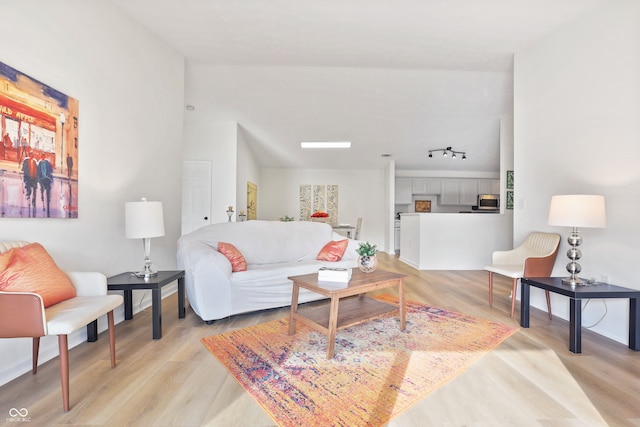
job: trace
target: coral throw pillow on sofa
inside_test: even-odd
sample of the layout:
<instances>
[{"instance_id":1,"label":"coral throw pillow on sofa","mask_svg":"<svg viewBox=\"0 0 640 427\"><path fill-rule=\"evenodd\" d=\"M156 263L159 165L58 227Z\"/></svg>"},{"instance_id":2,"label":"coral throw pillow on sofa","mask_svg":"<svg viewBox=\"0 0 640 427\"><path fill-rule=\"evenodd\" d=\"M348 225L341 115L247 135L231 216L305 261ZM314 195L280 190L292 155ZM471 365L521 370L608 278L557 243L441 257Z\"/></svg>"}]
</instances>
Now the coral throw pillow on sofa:
<instances>
[{"instance_id":1,"label":"coral throw pillow on sofa","mask_svg":"<svg viewBox=\"0 0 640 427\"><path fill-rule=\"evenodd\" d=\"M348 245L348 238L343 240L329 242L322 248L317 257L317 260L335 262L340 261L345 252Z\"/></svg>"},{"instance_id":2,"label":"coral throw pillow on sofa","mask_svg":"<svg viewBox=\"0 0 640 427\"><path fill-rule=\"evenodd\" d=\"M218 251L224 255L230 262L232 266L232 272L246 271L247 267L246 261L244 257L240 251L232 244L223 242L218 242Z\"/></svg>"},{"instance_id":3,"label":"coral throw pillow on sofa","mask_svg":"<svg viewBox=\"0 0 640 427\"><path fill-rule=\"evenodd\" d=\"M38 294L42 297L45 308L47 307L76 296L75 288L66 274L58 268L53 259L39 243L33 243L19 248L14 248L4 253L3 257L10 257L5 267L0 273L0 290L8 292L29 292Z\"/></svg>"}]
</instances>

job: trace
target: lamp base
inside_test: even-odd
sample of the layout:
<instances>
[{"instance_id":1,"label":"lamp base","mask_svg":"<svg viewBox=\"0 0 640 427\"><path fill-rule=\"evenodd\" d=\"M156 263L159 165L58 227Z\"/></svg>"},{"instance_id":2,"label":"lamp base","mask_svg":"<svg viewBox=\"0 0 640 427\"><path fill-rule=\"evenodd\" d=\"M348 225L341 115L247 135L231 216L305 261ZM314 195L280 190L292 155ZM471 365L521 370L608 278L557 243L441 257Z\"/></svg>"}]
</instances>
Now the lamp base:
<instances>
[{"instance_id":1,"label":"lamp base","mask_svg":"<svg viewBox=\"0 0 640 427\"><path fill-rule=\"evenodd\" d=\"M134 273L137 277L142 278L149 279L147 278L153 277L158 275L158 272L148 272L140 271L138 272L134 272Z\"/></svg>"},{"instance_id":2,"label":"lamp base","mask_svg":"<svg viewBox=\"0 0 640 427\"><path fill-rule=\"evenodd\" d=\"M581 286L586 284L583 280L578 277L572 276L570 276L562 279L562 283L566 285L575 286Z\"/></svg>"},{"instance_id":3,"label":"lamp base","mask_svg":"<svg viewBox=\"0 0 640 427\"><path fill-rule=\"evenodd\" d=\"M145 262L145 264L143 268L139 271L134 273L137 277L147 279L151 277L155 276L159 273L158 272L154 265L149 262Z\"/></svg>"},{"instance_id":4,"label":"lamp base","mask_svg":"<svg viewBox=\"0 0 640 427\"><path fill-rule=\"evenodd\" d=\"M143 244L145 257L144 260L144 266L139 272L133 273L138 277L147 279L158 274L158 270L155 268L154 264L151 263L150 258L150 238L143 238Z\"/></svg>"}]
</instances>

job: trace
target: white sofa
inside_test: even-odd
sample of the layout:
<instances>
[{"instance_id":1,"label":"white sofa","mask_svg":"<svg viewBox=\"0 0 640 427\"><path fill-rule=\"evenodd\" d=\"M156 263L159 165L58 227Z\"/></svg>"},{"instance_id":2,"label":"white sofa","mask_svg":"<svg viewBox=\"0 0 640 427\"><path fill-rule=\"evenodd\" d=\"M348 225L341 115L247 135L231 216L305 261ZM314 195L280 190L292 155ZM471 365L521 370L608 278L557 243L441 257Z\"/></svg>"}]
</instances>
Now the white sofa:
<instances>
[{"instance_id":1,"label":"white sofa","mask_svg":"<svg viewBox=\"0 0 640 427\"><path fill-rule=\"evenodd\" d=\"M292 282L286 277L317 272L321 266L353 268L357 266L357 242L351 239L341 260L336 262L318 261L316 257L323 247L332 240L341 240L346 238L334 232L329 224L300 221L289 222L252 220L254 221L219 223L203 227L178 239L177 261L179 268L185 270L185 281L188 300L195 313L207 322L241 313L291 305ZM232 243L242 254L247 262L247 271L234 272L228 259L217 250L218 242ZM325 298L302 288L299 297L300 303Z\"/></svg>"}]
</instances>

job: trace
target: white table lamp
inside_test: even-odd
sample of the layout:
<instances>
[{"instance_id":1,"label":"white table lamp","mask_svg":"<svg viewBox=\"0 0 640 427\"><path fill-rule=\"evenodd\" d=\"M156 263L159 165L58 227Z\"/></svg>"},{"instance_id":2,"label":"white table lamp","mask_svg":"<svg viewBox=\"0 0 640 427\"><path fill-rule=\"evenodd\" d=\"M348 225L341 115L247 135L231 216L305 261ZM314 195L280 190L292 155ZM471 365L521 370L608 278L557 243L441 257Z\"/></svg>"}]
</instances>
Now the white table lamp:
<instances>
[{"instance_id":1,"label":"white table lamp","mask_svg":"<svg viewBox=\"0 0 640 427\"><path fill-rule=\"evenodd\" d=\"M568 242L571 247L567 252L567 256L571 260L566 267L571 277L564 278L562 282L573 286L585 284L577 275L581 270L581 266L576 261L581 258L582 254L578 247L582 242L582 238L578 231L578 227L595 228L602 228L606 227L606 217L604 196L598 195L557 195L552 197L549 211L548 224L554 226L565 226L572 227L572 231L568 238Z\"/></svg>"},{"instance_id":2,"label":"white table lamp","mask_svg":"<svg viewBox=\"0 0 640 427\"><path fill-rule=\"evenodd\" d=\"M150 261L150 239L156 237L160 237L165 235L163 212L162 203L157 201L148 201L145 197L138 202L127 202L125 205L125 221L126 237L134 239L139 238L143 239L144 253L145 254L144 265L141 271L134 273L139 277L147 278L157 275L157 271L154 266Z\"/></svg>"}]
</instances>

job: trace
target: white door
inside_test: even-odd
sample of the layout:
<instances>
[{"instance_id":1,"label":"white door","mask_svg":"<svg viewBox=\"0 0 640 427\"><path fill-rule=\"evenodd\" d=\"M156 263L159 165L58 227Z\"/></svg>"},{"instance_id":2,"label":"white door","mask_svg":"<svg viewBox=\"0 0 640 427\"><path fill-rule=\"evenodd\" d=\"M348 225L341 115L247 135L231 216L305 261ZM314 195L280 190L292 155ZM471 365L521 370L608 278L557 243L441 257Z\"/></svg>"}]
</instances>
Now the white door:
<instances>
[{"instance_id":1,"label":"white door","mask_svg":"<svg viewBox=\"0 0 640 427\"><path fill-rule=\"evenodd\" d=\"M181 233L183 235L211 223L210 219L211 209L211 180L212 168L211 161L183 161L182 184L182 224Z\"/></svg>"}]
</instances>

